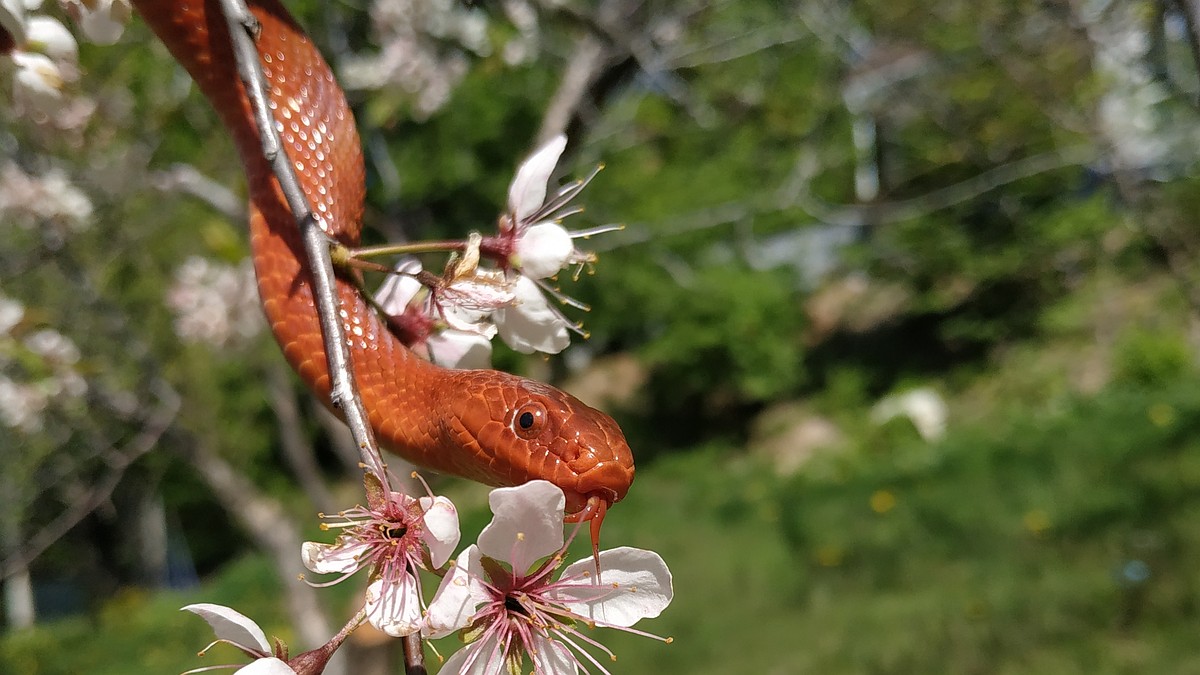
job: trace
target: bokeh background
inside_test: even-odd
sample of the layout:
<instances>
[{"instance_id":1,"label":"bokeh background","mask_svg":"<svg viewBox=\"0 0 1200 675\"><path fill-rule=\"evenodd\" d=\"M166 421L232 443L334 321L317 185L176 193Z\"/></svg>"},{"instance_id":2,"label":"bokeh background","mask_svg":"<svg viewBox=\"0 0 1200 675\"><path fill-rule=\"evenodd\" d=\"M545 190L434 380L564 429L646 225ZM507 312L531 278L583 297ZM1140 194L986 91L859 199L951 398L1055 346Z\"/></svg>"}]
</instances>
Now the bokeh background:
<instances>
[{"instance_id":1,"label":"bokeh background","mask_svg":"<svg viewBox=\"0 0 1200 675\"><path fill-rule=\"evenodd\" d=\"M617 416L638 456L638 482L606 522L606 543L657 549L675 572L676 601L661 618L638 626L675 642L595 633L617 653L619 673L1200 673L1200 229L1196 0L1053 1L491 0L470 7L451 0L290 1L350 92L368 158L368 226L375 241L453 237L493 228L515 165L540 140L565 130L571 139L562 179L607 165L584 194L579 226L623 222L627 229L588 241L600 264L562 290L593 306L583 319L591 337L550 360L497 351L498 366L556 383ZM362 586L313 591L295 583L301 539L323 538L314 515L361 499L345 435L298 385L263 328L245 259L244 182L230 142L188 78L135 18L116 46L82 46L82 72L62 110L45 117L0 105L0 549L5 591L0 673L171 673L239 659L230 648L195 657L212 634L180 605L201 601L233 605L300 650L351 615ZM346 673L400 673L395 644L365 631L352 641ZM429 476L461 506L467 542L487 520L485 488Z\"/></svg>"}]
</instances>

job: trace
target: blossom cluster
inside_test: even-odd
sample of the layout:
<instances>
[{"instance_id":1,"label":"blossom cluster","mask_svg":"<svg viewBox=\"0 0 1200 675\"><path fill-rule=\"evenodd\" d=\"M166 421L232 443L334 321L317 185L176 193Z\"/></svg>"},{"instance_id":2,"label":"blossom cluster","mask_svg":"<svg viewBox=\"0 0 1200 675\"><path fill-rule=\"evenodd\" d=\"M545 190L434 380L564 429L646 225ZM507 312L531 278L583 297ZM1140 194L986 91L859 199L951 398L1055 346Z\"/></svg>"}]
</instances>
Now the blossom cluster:
<instances>
[{"instance_id":1,"label":"blossom cluster","mask_svg":"<svg viewBox=\"0 0 1200 675\"><path fill-rule=\"evenodd\" d=\"M373 42L380 46L378 52L359 54L345 58L340 65L340 81L346 88L364 90L385 89L407 92L413 99L413 115L419 119L427 117L447 104L454 87L468 71L468 54L485 55L492 51L486 20L481 12L470 10L456 0L374 0L369 13L372 23Z\"/></svg>"},{"instance_id":2,"label":"blossom cluster","mask_svg":"<svg viewBox=\"0 0 1200 675\"><path fill-rule=\"evenodd\" d=\"M344 57L339 65L340 80L347 89L402 91L411 98L411 114L418 119L424 119L440 110L450 99L454 89L466 74L472 57L487 57L496 50L497 33L488 30L488 21L484 12L458 0L373 0L370 10L372 42L379 47L376 51L359 53ZM540 46L540 33L537 8L527 0L505 0L498 5L516 31L500 45L500 57L510 66L522 65L537 56Z\"/></svg>"},{"instance_id":3,"label":"blossom cluster","mask_svg":"<svg viewBox=\"0 0 1200 675\"><path fill-rule=\"evenodd\" d=\"M559 488L545 481L534 481L517 487L494 489L488 499L494 518L446 569L446 564L459 539L457 513L448 498L429 496L419 498L368 486L369 505L334 516L330 525L342 530L334 544L304 543L302 558L312 572L338 574L335 584L366 568L370 574L363 615L375 628L395 637L417 635L430 640L458 633L465 646L445 661L442 672L493 675L524 672L527 658L538 675L575 675L579 670L609 672L593 652L599 651L612 661L615 655L587 633L597 627L608 627L671 642L631 627L640 620L657 617L673 600L672 576L661 556L651 551L621 546L563 567L565 553L573 538L564 536L564 495ZM315 667L286 658L286 653L271 647L257 624L230 608L204 604L184 607L208 620L220 640L232 643L255 660L238 673L318 673L324 662ZM418 576L419 569L443 574L432 600L425 607Z\"/></svg>"},{"instance_id":4,"label":"blossom cluster","mask_svg":"<svg viewBox=\"0 0 1200 675\"><path fill-rule=\"evenodd\" d=\"M72 33L58 20L49 16L34 13L41 9L42 0L0 0L0 56L5 56L14 68L12 79L13 99L27 114L44 117L54 114L63 106L68 85L78 79L78 45ZM88 39L99 44L111 44L119 38L132 12L129 0L66 0L62 5L75 21Z\"/></svg>"},{"instance_id":5,"label":"blossom cluster","mask_svg":"<svg viewBox=\"0 0 1200 675\"><path fill-rule=\"evenodd\" d=\"M87 195L60 169L51 169L40 175L28 174L13 162L0 163L0 219L6 224L16 225L25 230L39 229L46 233L54 233L58 236L64 236L70 232L82 230L91 224L93 213L93 205Z\"/></svg>"},{"instance_id":6,"label":"blossom cluster","mask_svg":"<svg viewBox=\"0 0 1200 675\"><path fill-rule=\"evenodd\" d=\"M0 295L0 425L23 433L35 433L43 430L46 412L53 406L69 406L81 402L88 390L88 383L77 368L81 358L80 351L72 340L52 328L25 329L25 308L20 302Z\"/></svg>"},{"instance_id":7,"label":"blossom cluster","mask_svg":"<svg viewBox=\"0 0 1200 675\"><path fill-rule=\"evenodd\" d=\"M253 268L248 258L235 266L211 261L199 256L190 256L176 271L174 280L166 295L166 303L175 315L174 327L177 335L185 341L207 344L213 347L235 346L257 335L264 326L255 284Z\"/></svg>"},{"instance_id":8,"label":"blossom cluster","mask_svg":"<svg viewBox=\"0 0 1200 675\"><path fill-rule=\"evenodd\" d=\"M596 174L569 183L548 197L546 187L568 141L560 134L541 147L519 167L509 188L507 210L498 220L498 233L489 237L474 235L441 276L426 275L415 258L402 261L376 295L376 302L390 318L395 330L412 347L443 366L461 368L486 367L490 361L490 340L497 335L517 352L554 354L563 350L570 342L570 333L582 330L549 301L548 296L560 303L583 309L587 307L557 291L549 282L562 270L575 266L579 269L595 260L592 254L577 249L573 240L613 230L619 226L605 226L570 232L562 224L563 219L582 210L569 204ZM480 265L481 258L496 261L496 267Z\"/></svg>"}]
</instances>

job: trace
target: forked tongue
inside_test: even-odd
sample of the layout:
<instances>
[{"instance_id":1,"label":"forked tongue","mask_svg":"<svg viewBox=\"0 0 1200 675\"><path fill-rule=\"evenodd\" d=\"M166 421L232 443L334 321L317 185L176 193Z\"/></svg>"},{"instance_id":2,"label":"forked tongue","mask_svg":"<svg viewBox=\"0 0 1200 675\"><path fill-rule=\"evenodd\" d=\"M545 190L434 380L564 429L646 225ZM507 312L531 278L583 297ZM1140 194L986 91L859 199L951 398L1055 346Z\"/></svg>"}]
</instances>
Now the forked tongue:
<instances>
[{"instance_id":1,"label":"forked tongue","mask_svg":"<svg viewBox=\"0 0 1200 675\"><path fill-rule=\"evenodd\" d=\"M608 502L597 496L593 496L589 498L587 508L593 512L590 524L590 534L597 582L599 582L601 571L599 553L599 542L601 527L607 511L608 506Z\"/></svg>"}]
</instances>

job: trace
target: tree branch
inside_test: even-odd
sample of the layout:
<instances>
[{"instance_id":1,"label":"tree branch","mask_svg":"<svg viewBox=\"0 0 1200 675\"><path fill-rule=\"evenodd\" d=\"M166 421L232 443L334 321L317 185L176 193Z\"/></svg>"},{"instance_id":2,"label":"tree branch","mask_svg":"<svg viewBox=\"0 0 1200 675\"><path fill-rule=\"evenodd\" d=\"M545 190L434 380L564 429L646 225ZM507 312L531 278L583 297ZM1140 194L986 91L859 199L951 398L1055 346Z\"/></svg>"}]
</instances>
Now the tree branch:
<instances>
[{"instance_id":1,"label":"tree branch","mask_svg":"<svg viewBox=\"0 0 1200 675\"><path fill-rule=\"evenodd\" d=\"M302 235L313 279L313 292L321 327L331 381L330 403L341 411L352 433L365 469L374 474L385 487L390 485L387 471L370 426L356 386L339 310L329 239L301 189L292 164L286 154L279 151L281 144L267 102L266 87L257 50L253 42L260 27L242 0L221 0L233 45L233 51L240 76L245 84L263 144L263 154L270 164ZM418 638L416 649L410 649L410 642L405 640L406 672L424 673L423 661L424 655ZM291 555L294 560L297 549L293 549Z\"/></svg>"},{"instance_id":2,"label":"tree branch","mask_svg":"<svg viewBox=\"0 0 1200 675\"><path fill-rule=\"evenodd\" d=\"M277 360L268 366L267 385L271 406L277 418L280 442L284 457L311 502L319 512L331 513L337 511L336 502L326 486L314 457L314 450L302 432L302 420L291 383L282 363Z\"/></svg>"},{"instance_id":3,"label":"tree branch","mask_svg":"<svg viewBox=\"0 0 1200 675\"><path fill-rule=\"evenodd\" d=\"M302 235L313 278L313 292L320 321L331 380L331 404L340 409L354 437L365 468L380 478L384 485L388 485L387 473L355 384L343 328L339 319L334 270L330 254L330 242L302 190L290 160L285 153L279 151L281 144L267 102L265 82L254 41L259 25L241 0L221 0L232 43L236 63L253 109L263 148L263 155L270 164Z\"/></svg>"},{"instance_id":4,"label":"tree branch","mask_svg":"<svg viewBox=\"0 0 1200 675\"><path fill-rule=\"evenodd\" d=\"M180 400L175 391L160 380L157 384L160 405L147 419L141 431L121 449L110 454L107 463L108 470L103 479L96 482L80 499L72 500L68 509L27 540L20 551L5 559L0 574L1 580L24 569L95 509L108 500L124 475L127 468L139 458L155 448L159 440L175 419L180 408Z\"/></svg>"}]
</instances>

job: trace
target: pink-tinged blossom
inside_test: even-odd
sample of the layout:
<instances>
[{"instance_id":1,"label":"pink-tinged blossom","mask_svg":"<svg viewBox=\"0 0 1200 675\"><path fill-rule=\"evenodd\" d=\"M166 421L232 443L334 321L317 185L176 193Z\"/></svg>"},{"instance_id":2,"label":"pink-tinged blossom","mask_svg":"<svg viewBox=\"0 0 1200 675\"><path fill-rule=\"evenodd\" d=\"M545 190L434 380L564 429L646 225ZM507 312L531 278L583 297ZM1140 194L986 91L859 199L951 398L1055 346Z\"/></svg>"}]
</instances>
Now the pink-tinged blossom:
<instances>
[{"instance_id":1,"label":"pink-tinged blossom","mask_svg":"<svg viewBox=\"0 0 1200 675\"><path fill-rule=\"evenodd\" d=\"M453 303L453 298L443 298L442 304L435 304L435 296L415 277L423 270L417 259L409 258L400 262L375 294L375 300L408 346L443 367L466 369L490 367L492 350L490 340L496 333L496 327L488 320L485 312L469 309Z\"/></svg>"},{"instance_id":2,"label":"pink-tinged blossom","mask_svg":"<svg viewBox=\"0 0 1200 675\"><path fill-rule=\"evenodd\" d=\"M669 604L673 596L671 574L660 556L652 551L623 547L599 553L600 576L595 575L596 561L589 557L567 566L555 581L565 548L563 533L564 496L560 489L546 481L534 481L518 487L493 490L489 499L495 517L480 535L478 543L462 551L427 610L426 637L440 637L465 628L464 637L472 642L449 658L443 669L447 672L492 675L523 671L523 661L528 656L537 675L572 674L589 670L587 663L604 673L609 672L586 647L600 651L612 660L616 656L583 631L596 627L611 627L650 637L657 637L630 627L641 619L657 617Z\"/></svg>"},{"instance_id":3,"label":"pink-tinged blossom","mask_svg":"<svg viewBox=\"0 0 1200 675\"><path fill-rule=\"evenodd\" d=\"M339 578L328 584L337 583L365 568L369 568L372 581L367 588L365 609L368 621L378 629L392 636L401 637L421 631L424 606L417 569L442 567L449 559L459 540L458 517L454 506L445 496L414 498L399 492L388 492L380 497L381 504L372 508L356 507L340 513L323 524L322 528L343 528L334 544L307 542L302 547L303 562L309 570L319 574L340 574Z\"/></svg>"}]
</instances>

